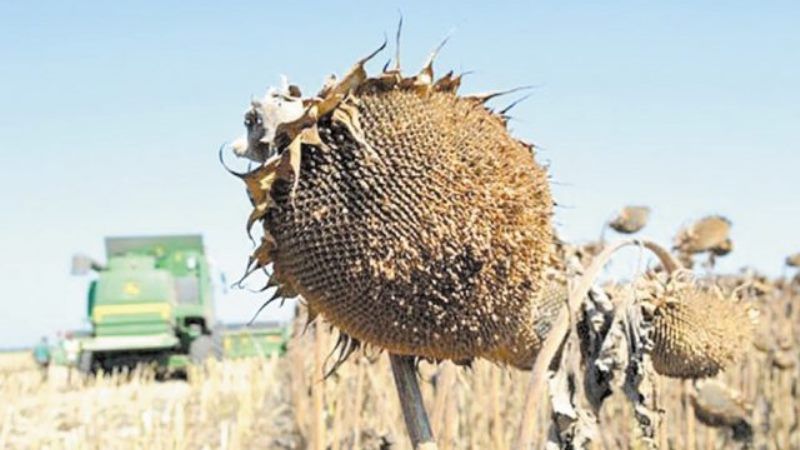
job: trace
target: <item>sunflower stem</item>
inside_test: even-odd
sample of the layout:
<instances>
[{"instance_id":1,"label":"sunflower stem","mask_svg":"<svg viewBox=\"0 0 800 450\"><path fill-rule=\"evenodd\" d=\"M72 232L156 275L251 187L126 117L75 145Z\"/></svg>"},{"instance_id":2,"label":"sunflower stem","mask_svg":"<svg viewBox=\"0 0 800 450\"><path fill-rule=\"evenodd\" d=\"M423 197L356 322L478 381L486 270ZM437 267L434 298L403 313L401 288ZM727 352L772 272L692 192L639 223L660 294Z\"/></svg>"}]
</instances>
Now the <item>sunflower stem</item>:
<instances>
[{"instance_id":1,"label":"sunflower stem","mask_svg":"<svg viewBox=\"0 0 800 450\"><path fill-rule=\"evenodd\" d=\"M431 428L423 402L418 382L413 357L389 354L396 387L401 405L408 433L414 448L418 450L436 450L436 446Z\"/></svg>"}]
</instances>

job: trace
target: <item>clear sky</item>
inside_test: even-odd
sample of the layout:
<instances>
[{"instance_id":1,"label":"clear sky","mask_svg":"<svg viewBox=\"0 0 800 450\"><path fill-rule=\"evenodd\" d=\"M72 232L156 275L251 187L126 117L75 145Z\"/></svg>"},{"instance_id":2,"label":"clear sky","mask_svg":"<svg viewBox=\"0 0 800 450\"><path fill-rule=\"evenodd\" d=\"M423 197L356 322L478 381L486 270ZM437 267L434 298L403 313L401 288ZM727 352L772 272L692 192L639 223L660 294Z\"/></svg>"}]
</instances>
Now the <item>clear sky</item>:
<instances>
[{"instance_id":1,"label":"clear sky","mask_svg":"<svg viewBox=\"0 0 800 450\"><path fill-rule=\"evenodd\" d=\"M417 71L429 51L447 34L453 35L434 68L475 71L462 84L462 93L535 84L531 97L514 110L513 132L543 147L538 158L550 166L558 203L557 221L561 234L576 241L594 238L611 212L626 203L643 203L653 207L652 223L643 234L666 243L681 224L710 212L732 218L735 250L719 264L727 272L749 264L771 274L781 274L784 255L800 249L800 207L797 200L800 163L800 7L797 2L453 2L177 2L3 2L0 10L0 347L31 344L40 335L82 326L87 279L69 276L70 256L78 251L101 257L104 235L202 232L212 257L231 279L240 274L251 247L243 231L249 205L240 181L227 174L217 162L217 147L243 132L242 115L251 95L260 95L284 73L307 93L316 92L329 72L342 73L394 31L399 9L405 17L402 57L406 71ZM261 298L241 290L218 298L217 311L227 321L248 320ZM262 317L286 317L291 311L268 309ZM370 66L376 73L393 50ZM516 99L498 99L497 106Z\"/></svg>"}]
</instances>

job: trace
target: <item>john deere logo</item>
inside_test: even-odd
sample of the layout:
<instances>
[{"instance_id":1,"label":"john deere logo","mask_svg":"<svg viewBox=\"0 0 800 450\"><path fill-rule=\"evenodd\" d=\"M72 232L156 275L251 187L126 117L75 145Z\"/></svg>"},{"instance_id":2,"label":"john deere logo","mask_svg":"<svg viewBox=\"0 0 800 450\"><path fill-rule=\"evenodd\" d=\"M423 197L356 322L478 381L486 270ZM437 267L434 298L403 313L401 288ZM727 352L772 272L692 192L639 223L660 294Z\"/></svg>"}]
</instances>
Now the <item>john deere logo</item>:
<instances>
[{"instance_id":1,"label":"john deere logo","mask_svg":"<svg viewBox=\"0 0 800 450\"><path fill-rule=\"evenodd\" d=\"M141 290L139 286L134 282L126 282L123 286L123 292L128 295L131 296L136 296L140 294Z\"/></svg>"}]
</instances>

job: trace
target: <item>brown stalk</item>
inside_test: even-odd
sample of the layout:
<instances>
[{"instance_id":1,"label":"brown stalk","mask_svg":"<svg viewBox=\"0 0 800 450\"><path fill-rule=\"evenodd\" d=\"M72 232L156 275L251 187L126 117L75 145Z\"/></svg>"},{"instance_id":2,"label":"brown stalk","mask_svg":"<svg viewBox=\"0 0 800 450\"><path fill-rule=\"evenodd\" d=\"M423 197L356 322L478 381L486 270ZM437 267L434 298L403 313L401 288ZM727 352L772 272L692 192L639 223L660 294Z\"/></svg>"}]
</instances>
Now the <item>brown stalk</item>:
<instances>
[{"instance_id":1,"label":"brown stalk","mask_svg":"<svg viewBox=\"0 0 800 450\"><path fill-rule=\"evenodd\" d=\"M390 354L390 359L396 387L403 412L408 434L411 440L413 448L419 450L436 450L436 445L421 395L413 357Z\"/></svg>"},{"instance_id":2,"label":"brown stalk","mask_svg":"<svg viewBox=\"0 0 800 450\"><path fill-rule=\"evenodd\" d=\"M356 384L355 403L352 409L353 413L352 420L352 427L353 433L352 448L360 448L360 437L361 433L360 428L360 420L362 411L365 371L366 362L362 358L356 366Z\"/></svg>"},{"instance_id":3,"label":"brown stalk","mask_svg":"<svg viewBox=\"0 0 800 450\"><path fill-rule=\"evenodd\" d=\"M326 446L325 437L324 402L324 380L321 375L324 374L324 354L323 349L326 345L324 333L320 323L317 323L314 332L315 339L314 352L314 369L313 373L320 378L313 381L311 389L312 393L312 434L313 450L325 450Z\"/></svg>"},{"instance_id":4,"label":"brown stalk","mask_svg":"<svg viewBox=\"0 0 800 450\"><path fill-rule=\"evenodd\" d=\"M447 405L448 394L451 393L455 380L456 374L455 372L456 368L451 362L446 361L441 364L439 374L438 380L435 391L435 397L431 417L431 424L435 433L439 435L443 427L443 422Z\"/></svg>"},{"instance_id":5,"label":"brown stalk","mask_svg":"<svg viewBox=\"0 0 800 450\"><path fill-rule=\"evenodd\" d=\"M291 388L292 395L294 399L294 408L293 408L296 425L298 432L307 440L310 434L307 428L307 416L306 377L303 375L299 375L290 378ZM304 354L300 349L302 337L295 335L292 339L289 351L289 357L293 373L299 374L305 374Z\"/></svg>"},{"instance_id":6,"label":"brown stalk","mask_svg":"<svg viewBox=\"0 0 800 450\"><path fill-rule=\"evenodd\" d=\"M491 414L491 431L493 448L500 450L505 450L505 441L504 430L500 407L501 377L501 369L498 367L491 367L490 371L491 383L491 389L489 394Z\"/></svg>"},{"instance_id":7,"label":"brown stalk","mask_svg":"<svg viewBox=\"0 0 800 450\"><path fill-rule=\"evenodd\" d=\"M656 436L658 444L658 448L663 449L669 449L668 442L667 419L667 414L661 414L661 420L657 423ZM668 390L664 388L664 384L669 380L660 379L662 378L656 376L653 380L654 389L657 394L657 401L656 406L660 408L660 410L667 411L666 404L668 397L665 395Z\"/></svg>"},{"instance_id":8,"label":"brown stalk","mask_svg":"<svg viewBox=\"0 0 800 450\"><path fill-rule=\"evenodd\" d=\"M685 448L688 450L696 450L696 435L694 411L693 404L692 406L690 397L691 387L691 381L685 379L682 383L682 400L684 408L683 414L684 414L686 422L686 443Z\"/></svg>"},{"instance_id":9,"label":"brown stalk","mask_svg":"<svg viewBox=\"0 0 800 450\"><path fill-rule=\"evenodd\" d=\"M458 399L454 392L450 392L446 400L446 413L444 419L444 423L442 441L442 450L455 449L458 439L458 430L459 414Z\"/></svg>"}]
</instances>

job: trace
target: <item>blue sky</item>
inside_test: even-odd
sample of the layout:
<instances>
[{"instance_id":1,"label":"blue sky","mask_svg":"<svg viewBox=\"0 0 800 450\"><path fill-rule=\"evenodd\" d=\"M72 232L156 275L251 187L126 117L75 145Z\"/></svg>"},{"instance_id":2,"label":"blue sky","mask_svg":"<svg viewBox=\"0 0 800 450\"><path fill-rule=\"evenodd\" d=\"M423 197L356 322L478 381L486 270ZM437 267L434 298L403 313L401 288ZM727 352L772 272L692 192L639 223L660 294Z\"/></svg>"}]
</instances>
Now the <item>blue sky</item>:
<instances>
[{"instance_id":1,"label":"blue sky","mask_svg":"<svg viewBox=\"0 0 800 450\"><path fill-rule=\"evenodd\" d=\"M710 212L731 217L736 250L721 261L720 269L731 272L746 264L777 276L787 253L800 250L800 210L796 175L800 167L800 8L796 2L518 2L500 5L493 2L250 2L205 3L197 2L7 2L0 3L0 277L1 286L0 347L29 344L42 334L82 326L87 279L69 276L70 255L80 251L101 257L104 235L201 232L218 266L232 278L240 273L251 248L243 229L249 205L240 182L223 171L215 158L218 146L243 132L242 115L251 95L260 95L284 73L307 93L316 92L329 72L341 73L393 32L400 9L406 20L402 46L403 66L416 72L429 51L449 32L453 35L434 68L474 71L461 87L464 93L534 84L531 98L514 109L513 133L542 147L538 158L551 167L560 233L573 240L592 239L611 212L626 203L645 203L653 208L652 223L643 234L666 243L681 224ZM217 311L227 321L247 320L261 299L244 291L219 297ZM262 317L286 317L290 311L267 310ZM377 72L392 50L371 65Z\"/></svg>"}]
</instances>

